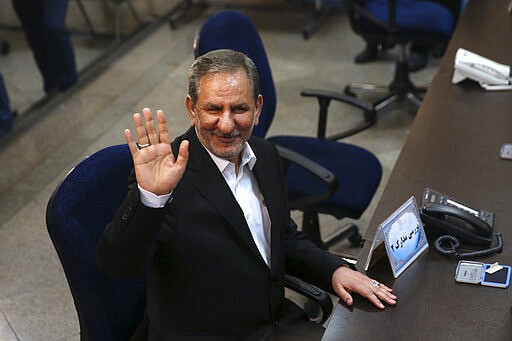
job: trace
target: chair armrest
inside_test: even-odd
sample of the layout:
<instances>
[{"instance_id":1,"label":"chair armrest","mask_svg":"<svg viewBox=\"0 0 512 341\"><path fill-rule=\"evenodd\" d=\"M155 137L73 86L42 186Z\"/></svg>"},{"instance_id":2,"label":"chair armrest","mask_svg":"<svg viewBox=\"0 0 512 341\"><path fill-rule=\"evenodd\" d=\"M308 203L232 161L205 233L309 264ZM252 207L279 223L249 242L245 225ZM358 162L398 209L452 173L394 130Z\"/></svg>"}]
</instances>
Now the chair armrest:
<instances>
[{"instance_id":1,"label":"chair armrest","mask_svg":"<svg viewBox=\"0 0 512 341\"><path fill-rule=\"evenodd\" d=\"M338 182L335 174L319 164L308 158L292 150L276 144L276 147L282 159L284 160L285 164L293 163L307 170L324 182L327 186L327 190L325 193L318 195L300 198L294 200L290 203L291 209L299 209L302 207L310 207L310 206L327 200L335 193L338 187Z\"/></svg>"},{"instance_id":2,"label":"chair armrest","mask_svg":"<svg viewBox=\"0 0 512 341\"><path fill-rule=\"evenodd\" d=\"M301 91L301 95L304 97L316 97L320 105L317 132L317 137L330 140L338 140L358 133L372 126L376 121L377 116L374 107L369 103L360 100L352 96L345 95L337 92L318 89L306 89ZM361 125L341 133L326 137L326 127L328 111L328 107L332 99L355 107L363 111L364 119L364 123Z\"/></svg>"},{"instance_id":3,"label":"chair armrest","mask_svg":"<svg viewBox=\"0 0 512 341\"><path fill-rule=\"evenodd\" d=\"M318 305L322 312L321 318L318 322L318 324L322 324L328 319L332 312L333 308L333 302L329 294L321 289L302 280L296 277L289 275L285 275L285 286L288 288L314 302Z\"/></svg>"}]
</instances>

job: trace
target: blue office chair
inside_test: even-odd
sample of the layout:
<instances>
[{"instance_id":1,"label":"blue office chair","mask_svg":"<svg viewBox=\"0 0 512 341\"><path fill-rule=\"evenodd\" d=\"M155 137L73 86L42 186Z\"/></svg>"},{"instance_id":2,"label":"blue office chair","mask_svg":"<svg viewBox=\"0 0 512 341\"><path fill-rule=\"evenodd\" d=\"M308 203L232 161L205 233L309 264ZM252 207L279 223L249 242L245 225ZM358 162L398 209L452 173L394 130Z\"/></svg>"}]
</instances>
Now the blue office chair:
<instances>
[{"instance_id":1,"label":"blue office chair","mask_svg":"<svg viewBox=\"0 0 512 341\"><path fill-rule=\"evenodd\" d=\"M420 107L426 87L416 87L410 79L407 61L407 45L414 42L422 44L431 45L441 42L448 42L456 24L456 17L447 7L435 1L419 0L350 0L348 3L350 24L355 33L361 36L367 41L379 42L388 46L398 45L400 49L400 54L395 66L394 78L389 85L383 86L365 83L353 83L346 86L345 93L349 95L355 96L357 91L361 91L380 94L380 98L375 101L373 105L376 112L383 110L396 101L407 100Z\"/></svg>"},{"instance_id":2,"label":"blue office chair","mask_svg":"<svg viewBox=\"0 0 512 341\"><path fill-rule=\"evenodd\" d=\"M46 218L47 228L64 270L74 301L80 325L81 340L128 340L142 319L145 307L145 296L146 280L144 275L135 280L113 280L101 273L96 264L96 248L105 227L113 218L117 209L125 198L128 188L128 176L133 166L131 155L126 144L106 148L87 158L76 166L56 189L49 200Z\"/></svg>"},{"instance_id":3,"label":"blue office chair","mask_svg":"<svg viewBox=\"0 0 512 341\"><path fill-rule=\"evenodd\" d=\"M130 280L111 279L99 271L96 260L96 247L106 226L114 217L117 210L121 205L128 191L128 179L133 167L132 157L127 145L118 145L105 148L95 153L78 164L65 178L52 195L48 203L46 217L47 229L63 267L79 318L81 340L108 341L127 341L137 330L137 336L144 340L145 331L143 322L146 299L146 275L142 274L137 278ZM285 286L308 299L308 314L312 319L321 324L329 317L333 309L332 300L326 292L297 278L286 275Z\"/></svg>"},{"instance_id":4,"label":"blue office chair","mask_svg":"<svg viewBox=\"0 0 512 341\"><path fill-rule=\"evenodd\" d=\"M320 213L332 215L338 219L348 217L358 219L367 208L380 182L382 171L380 163L376 157L368 151L356 146L327 139L323 136L312 137L302 136L272 136L267 139L277 145L287 165L287 179L291 208L304 212L302 229L310 239L318 245L327 249L347 236L354 245L360 245L361 236L356 225L352 224L338 230L331 236L324 238L320 230L318 219ZM260 78L260 91L264 98L264 103L258 125L254 129L253 134L264 138L270 126L276 109L276 95L271 71L263 43L255 27L247 16L237 11L222 11L209 18L202 26L196 36L194 44L194 53L196 57L212 50L226 48L237 50L246 54L254 61L258 69ZM321 97L327 101L338 100L351 104L366 111L371 111L367 104L345 96L330 97L328 91ZM325 132L325 121L323 121L324 126L318 129Z\"/></svg>"}]
</instances>

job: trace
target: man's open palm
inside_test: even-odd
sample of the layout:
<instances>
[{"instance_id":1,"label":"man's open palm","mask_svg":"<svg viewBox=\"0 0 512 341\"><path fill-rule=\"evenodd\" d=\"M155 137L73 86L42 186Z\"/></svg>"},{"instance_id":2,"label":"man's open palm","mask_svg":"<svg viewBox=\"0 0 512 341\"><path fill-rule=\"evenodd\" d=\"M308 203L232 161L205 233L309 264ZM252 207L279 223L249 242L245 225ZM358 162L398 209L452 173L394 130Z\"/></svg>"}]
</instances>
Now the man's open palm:
<instances>
[{"instance_id":1,"label":"man's open palm","mask_svg":"<svg viewBox=\"0 0 512 341\"><path fill-rule=\"evenodd\" d=\"M168 194L176 187L184 173L188 159L188 141L183 141L180 146L177 158L175 158L172 152L168 130L167 121L162 110L157 110L157 123L153 118L150 108L143 108L144 122L140 114L136 113L133 117L138 143L134 140L132 133L129 129L125 129L125 137L132 155L137 181L140 187L156 195L163 195ZM158 130L155 128L158 124Z\"/></svg>"}]
</instances>

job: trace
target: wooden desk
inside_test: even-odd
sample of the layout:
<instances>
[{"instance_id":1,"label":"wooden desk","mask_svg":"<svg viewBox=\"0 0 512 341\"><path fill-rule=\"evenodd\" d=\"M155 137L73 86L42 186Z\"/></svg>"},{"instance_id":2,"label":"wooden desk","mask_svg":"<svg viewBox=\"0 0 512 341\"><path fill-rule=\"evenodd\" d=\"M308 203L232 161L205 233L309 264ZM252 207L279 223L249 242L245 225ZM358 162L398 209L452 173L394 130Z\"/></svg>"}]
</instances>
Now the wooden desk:
<instances>
[{"instance_id":1,"label":"wooden desk","mask_svg":"<svg viewBox=\"0 0 512 341\"><path fill-rule=\"evenodd\" d=\"M362 270L377 226L413 194L420 203L424 188L428 186L475 207L495 212L495 229L503 233L504 253L484 259L487 262L499 261L505 264L512 264L512 161L501 160L498 155L501 143L512 142L512 91L487 92L470 80L456 86L451 84L456 48L461 47L502 63L512 65L512 16L506 11L510 0L471 0L459 22L440 67L430 86L423 103L412 126L408 137L366 233L366 242L357 265ZM323 340L512 340L512 288L503 289L456 283L454 277L457 260L441 256L432 248L395 280L385 259L367 273L392 288L399 298L398 304L381 312L361 297L356 297L353 309L339 304L325 333Z\"/></svg>"}]
</instances>

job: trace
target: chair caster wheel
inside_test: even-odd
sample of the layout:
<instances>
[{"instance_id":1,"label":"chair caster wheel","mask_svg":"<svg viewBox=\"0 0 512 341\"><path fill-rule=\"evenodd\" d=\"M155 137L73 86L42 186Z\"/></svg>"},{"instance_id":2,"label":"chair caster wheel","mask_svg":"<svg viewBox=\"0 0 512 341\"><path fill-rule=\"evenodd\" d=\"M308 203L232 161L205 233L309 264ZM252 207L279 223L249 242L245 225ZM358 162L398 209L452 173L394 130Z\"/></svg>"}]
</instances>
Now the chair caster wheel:
<instances>
[{"instance_id":1,"label":"chair caster wheel","mask_svg":"<svg viewBox=\"0 0 512 341\"><path fill-rule=\"evenodd\" d=\"M348 239L353 247L359 247L361 246L362 238L361 234L359 232L355 232L350 236L349 235Z\"/></svg>"},{"instance_id":2,"label":"chair caster wheel","mask_svg":"<svg viewBox=\"0 0 512 341\"><path fill-rule=\"evenodd\" d=\"M5 55L10 51L10 43L6 41L1 41L0 44L0 54Z\"/></svg>"},{"instance_id":3,"label":"chair caster wheel","mask_svg":"<svg viewBox=\"0 0 512 341\"><path fill-rule=\"evenodd\" d=\"M355 93L351 90L349 86L346 86L344 90L345 95L350 96L355 98L356 97L357 97Z\"/></svg>"}]
</instances>

